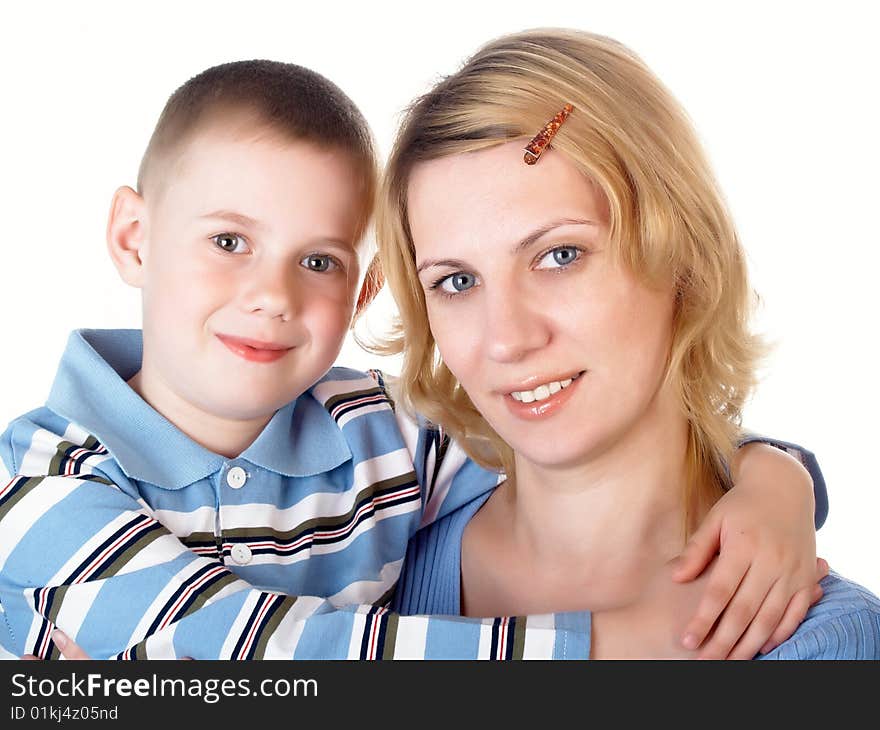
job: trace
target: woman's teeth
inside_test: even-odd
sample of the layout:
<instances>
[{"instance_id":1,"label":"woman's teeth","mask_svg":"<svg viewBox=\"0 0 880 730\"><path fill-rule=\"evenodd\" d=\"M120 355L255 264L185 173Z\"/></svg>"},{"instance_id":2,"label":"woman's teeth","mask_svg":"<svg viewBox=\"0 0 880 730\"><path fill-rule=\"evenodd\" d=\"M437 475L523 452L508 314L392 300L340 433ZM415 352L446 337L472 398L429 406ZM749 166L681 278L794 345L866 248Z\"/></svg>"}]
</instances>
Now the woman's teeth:
<instances>
[{"instance_id":1,"label":"woman's teeth","mask_svg":"<svg viewBox=\"0 0 880 730\"><path fill-rule=\"evenodd\" d=\"M533 390L525 391L515 391L510 394L516 400L525 403L544 400L563 389L567 388L576 378L570 378L560 381L553 381L539 386Z\"/></svg>"}]
</instances>

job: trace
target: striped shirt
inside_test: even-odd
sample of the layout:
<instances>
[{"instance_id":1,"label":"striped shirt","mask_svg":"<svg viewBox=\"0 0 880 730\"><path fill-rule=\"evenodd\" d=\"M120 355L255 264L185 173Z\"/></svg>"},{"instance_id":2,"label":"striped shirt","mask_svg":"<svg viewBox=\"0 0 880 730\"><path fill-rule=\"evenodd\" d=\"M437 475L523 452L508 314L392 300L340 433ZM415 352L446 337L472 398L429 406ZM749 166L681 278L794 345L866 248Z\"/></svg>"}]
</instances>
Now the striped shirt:
<instances>
[{"instance_id":1,"label":"striped shirt","mask_svg":"<svg viewBox=\"0 0 880 730\"><path fill-rule=\"evenodd\" d=\"M499 476L475 466L453 442L394 409L382 374L335 368L298 399L278 411L254 443L237 458L228 459L200 447L143 401L125 382L140 368L142 345L140 331L81 331L72 333L46 405L13 421L0 440L0 454L12 478L0 481L0 646L13 657L30 652L47 659L59 657L50 635L54 625L66 630L93 658L304 658L308 659L475 658L585 658L589 631L553 616L470 620L456 617L402 617L388 610L409 538L420 529L496 486Z\"/></svg>"},{"instance_id":2,"label":"striped shirt","mask_svg":"<svg viewBox=\"0 0 880 730\"><path fill-rule=\"evenodd\" d=\"M821 581L823 597L810 608L804 620L791 637L770 652L755 658L770 660L880 660L880 598L861 586L832 572ZM466 525L488 498L489 494L483 494L440 519L415 535L410 544L393 607L403 614L420 613L459 614L461 609L461 540ZM557 624L580 628L586 633L590 632L591 616L589 611L557 615Z\"/></svg>"}]
</instances>

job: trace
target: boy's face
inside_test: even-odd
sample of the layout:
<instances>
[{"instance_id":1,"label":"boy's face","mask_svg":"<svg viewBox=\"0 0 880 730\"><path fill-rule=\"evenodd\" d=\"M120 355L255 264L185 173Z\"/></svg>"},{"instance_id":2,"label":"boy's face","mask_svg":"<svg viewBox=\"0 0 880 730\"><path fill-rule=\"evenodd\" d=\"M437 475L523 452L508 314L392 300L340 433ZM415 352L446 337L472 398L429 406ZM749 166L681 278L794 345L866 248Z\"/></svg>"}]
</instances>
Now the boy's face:
<instances>
[{"instance_id":1,"label":"boy's face","mask_svg":"<svg viewBox=\"0 0 880 730\"><path fill-rule=\"evenodd\" d=\"M302 393L326 372L337 357L350 321L359 269L355 245L363 212L363 199L348 155L306 142L290 142L260 128L247 135L211 129L199 133L179 159L167 165L161 187L154 193L147 192L141 256L144 324L144 356L140 390L152 399L169 400L163 413L190 413L241 421L267 419L273 412Z\"/></svg>"}]
</instances>

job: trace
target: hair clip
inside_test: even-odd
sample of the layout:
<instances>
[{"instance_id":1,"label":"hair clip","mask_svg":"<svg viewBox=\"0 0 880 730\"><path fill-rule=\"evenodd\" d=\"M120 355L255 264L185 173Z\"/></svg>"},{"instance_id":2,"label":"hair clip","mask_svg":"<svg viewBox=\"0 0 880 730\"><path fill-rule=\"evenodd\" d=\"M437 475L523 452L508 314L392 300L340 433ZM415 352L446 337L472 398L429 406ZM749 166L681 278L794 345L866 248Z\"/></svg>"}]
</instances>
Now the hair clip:
<instances>
[{"instance_id":1,"label":"hair clip","mask_svg":"<svg viewBox=\"0 0 880 730\"><path fill-rule=\"evenodd\" d=\"M524 162L529 165L534 165L550 142L558 131L560 127L574 109L570 103L566 103L562 110L554 116L528 144L525 148Z\"/></svg>"}]
</instances>

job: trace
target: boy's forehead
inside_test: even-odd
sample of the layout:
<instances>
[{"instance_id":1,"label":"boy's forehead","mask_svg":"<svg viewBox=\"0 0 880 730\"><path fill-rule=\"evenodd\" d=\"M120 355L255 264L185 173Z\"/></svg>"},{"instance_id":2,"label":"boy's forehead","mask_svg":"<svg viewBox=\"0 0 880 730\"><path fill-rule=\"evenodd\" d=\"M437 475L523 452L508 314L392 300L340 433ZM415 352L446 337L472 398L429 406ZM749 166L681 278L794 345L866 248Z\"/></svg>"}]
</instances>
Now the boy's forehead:
<instances>
[{"instance_id":1,"label":"boy's forehead","mask_svg":"<svg viewBox=\"0 0 880 730\"><path fill-rule=\"evenodd\" d=\"M307 216L307 221L322 221L336 230L358 227L363 219L366 200L363 181L350 154L335 148L324 149L314 142L289 138L265 126L220 125L214 124L202 127L165 160L161 189L148 191L163 199L162 207L186 207L203 215L218 213L218 217L249 219L240 221L266 225L279 216ZM354 243L355 235L341 237Z\"/></svg>"}]
</instances>

